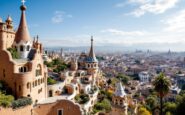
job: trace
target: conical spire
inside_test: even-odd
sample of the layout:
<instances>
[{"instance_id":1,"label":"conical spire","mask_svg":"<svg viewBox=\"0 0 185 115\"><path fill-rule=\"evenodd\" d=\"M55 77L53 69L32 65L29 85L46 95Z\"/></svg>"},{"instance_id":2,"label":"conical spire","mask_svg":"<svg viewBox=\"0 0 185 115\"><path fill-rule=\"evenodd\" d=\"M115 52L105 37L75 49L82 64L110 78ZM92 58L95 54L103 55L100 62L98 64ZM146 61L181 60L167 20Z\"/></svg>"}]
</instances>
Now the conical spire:
<instances>
[{"instance_id":1,"label":"conical spire","mask_svg":"<svg viewBox=\"0 0 185 115\"><path fill-rule=\"evenodd\" d=\"M126 94L123 87L121 82L120 82L116 84L117 88L116 86L116 90L114 94L115 96L124 97Z\"/></svg>"},{"instance_id":2,"label":"conical spire","mask_svg":"<svg viewBox=\"0 0 185 115\"><path fill-rule=\"evenodd\" d=\"M12 22L12 19L10 15L9 14L6 20L6 22Z\"/></svg>"},{"instance_id":3,"label":"conical spire","mask_svg":"<svg viewBox=\"0 0 185 115\"><path fill-rule=\"evenodd\" d=\"M91 36L91 48L89 53L89 57L94 58L96 58L94 51L93 44L93 36Z\"/></svg>"},{"instance_id":4,"label":"conical spire","mask_svg":"<svg viewBox=\"0 0 185 115\"><path fill-rule=\"evenodd\" d=\"M22 13L21 14L21 18L20 23L18 29L16 33L15 40L16 43L19 43L22 39L22 41L26 42L30 41L30 36L27 25L25 12L26 10L26 6L23 4L20 8Z\"/></svg>"}]
</instances>

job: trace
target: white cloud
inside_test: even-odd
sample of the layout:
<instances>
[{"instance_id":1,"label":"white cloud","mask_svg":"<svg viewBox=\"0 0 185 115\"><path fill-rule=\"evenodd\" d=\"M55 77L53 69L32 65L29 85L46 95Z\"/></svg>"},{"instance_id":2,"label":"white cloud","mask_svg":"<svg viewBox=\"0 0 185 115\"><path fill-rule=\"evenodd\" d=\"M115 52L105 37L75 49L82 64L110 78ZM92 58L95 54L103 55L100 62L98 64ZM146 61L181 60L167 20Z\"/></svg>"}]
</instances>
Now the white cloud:
<instances>
[{"instance_id":1,"label":"white cloud","mask_svg":"<svg viewBox=\"0 0 185 115\"><path fill-rule=\"evenodd\" d=\"M166 26L165 31L176 32L185 32L185 9L184 9L180 11L174 15L165 20L163 20L163 23L167 25L167 28Z\"/></svg>"},{"instance_id":2,"label":"white cloud","mask_svg":"<svg viewBox=\"0 0 185 115\"><path fill-rule=\"evenodd\" d=\"M145 14L146 13L160 14L163 13L169 9L173 8L178 1L179 0L129 0L130 3L133 3L138 5L138 8L137 8L132 12L130 14L135 16L138 17L139 17Z\"/></svg>"},{"instance_id":3,"label":"white cloud","mask_svg":"<svg viewBox=\"0 0 185 115\"><path fill-rule=\"evenodd\" d=\"M63 22L65 17L70 18L74 17L70 14L66 14L66 12L62 11L55 11L53 18L52 16L52 21L54 24L58 24Z\"/></svg>"},{"instance_id":4,"label":"white cloud","mask_svg":"<svg viewBox=\"0 0 185 115\"><path fill-rule=\"evenodd\" d=\"M63 17L65 13L61 11L55 11L54 16L53 18L52 16L52 22L56 24L61 23L62 23L64 19L63 18L65 17Z\"/></svg>"},{"instance_id":5,"label":"white cloud","mask_svg":"<svg viewBox=\"0 0 185 115\"><path fill-rule=\"evenodd\" d=\"M135 35L140 36L148 34L146 33L148 32L140 31L126 31L115 29L107 29L100 31L102 32L106 32L110 33L114 35L123 36L137 36Z\"/></svg>"}]
</instances>

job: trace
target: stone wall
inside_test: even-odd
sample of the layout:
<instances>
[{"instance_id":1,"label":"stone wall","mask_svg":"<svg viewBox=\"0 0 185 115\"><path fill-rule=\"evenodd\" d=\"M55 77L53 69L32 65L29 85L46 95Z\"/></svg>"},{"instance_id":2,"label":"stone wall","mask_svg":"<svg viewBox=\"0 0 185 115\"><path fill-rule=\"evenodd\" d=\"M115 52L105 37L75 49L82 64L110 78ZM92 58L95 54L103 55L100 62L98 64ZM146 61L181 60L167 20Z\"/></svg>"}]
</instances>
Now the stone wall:
<instances>
[{"instance_id":1,"label":"stone wall","mask_svg":"<svg viewBox=\"0 0 185 115\"><path fill-rule=\"evenodd\" d=\"M0 115L32 115L31 112L32 114L32 109L31 108L33 107L29 106L25 106L27 107L18 108L20 109L5 108L0 107Z\"/></svg>"}]
</instances>

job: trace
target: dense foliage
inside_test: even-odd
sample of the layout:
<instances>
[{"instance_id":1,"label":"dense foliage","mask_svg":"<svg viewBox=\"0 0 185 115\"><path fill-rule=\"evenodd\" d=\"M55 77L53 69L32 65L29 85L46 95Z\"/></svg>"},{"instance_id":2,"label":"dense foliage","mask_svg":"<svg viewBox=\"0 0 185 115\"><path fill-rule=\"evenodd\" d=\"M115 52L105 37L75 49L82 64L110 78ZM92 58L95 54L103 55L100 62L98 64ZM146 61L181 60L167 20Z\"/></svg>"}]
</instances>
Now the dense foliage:
<instances>
[{"instance_id":1,"label":"dense foliage","mask_svg":"<svg viewBox=\"0 0 185 115\"><path fill-rule=\"evenodd\" d=\"M12 93L12 91L10 87L8 87L8 84L4 81L0 81L0 92L5 93L3 94L11 95Z\"/></svg>"},{"instance_id":2,"label":"dense foliage","mask_svg":"<svg viewBox=\"0 0 185 115\"><path fill-rule=\"evenodd\" d=\"M17 52L16 48L10 48L6 49L11 53L13 59L19 59L20 57L19 53Z\"/></svg>"},{"instance_id":3,"label":"dense foliage","mask_svg":"<svg viewBox=\"0 0 185 115\"><path fill-rule=\"evenodd\" d=\"M109 100L105 99L103 100L99 102L98 102L94 105L93 112L96 113L100 111L109 112L111 111L111 105Z\"/></svg>"},{"instance_id":4,"label":"dense foliage","mask_svg":"<svg viewBox=\"0 0 185 115\"><path fill-rule=\"evenodd\" d=\"M60 59L55 59L50 62L45 61L44 64L48 67L53 69L53 72L57 72L58 73L70 67L71 66L65 63Z\"/></svg>"},{"instance_id":5,"label":"dense foliage","mask_svg":"<svg viewBox=\"0 0 185 115\"><path fill-rule=\"evenodd\" d=\"M105 99L109 99L107 100L112 101L112 96L113 96L112 92L106 91L108 90L104 91L106 90L101 90L99 94L99 100L101 101Z\"/></svg>"},{"instance_id":6,"label":"dense foliage","mask_svg":"<svg viewBox=\"0 0 185 115\"><path fill-rule=\"evenodd\" d=\"M25 106L33 104L32 103L32 99L27 97L24 97L26 98L22 98L14 101L12 103L13 110L14 109Z\"/></svg>"},{"instance_id":7,"label":"dense foliage","mask_svg":"<svg viewBox=\"0 0 185 115\"><path fill-rule=\"evenodd\" d=\"M115 77L121 80L123 84L126 84L124 85L128 84L128 83L130 79L130 77L120 73Z\"/></svg>"},{"instance_id":8,"label":"dense foliage","mask_svg":"<svg viewBox=\"0 0 185 115\"><path fill-rule=\"evenodd\" d=\"M142 107L140 107L138 111L138 115L151 115L151 114L146 108Z\"/></svg>"},{"instance_id":9,"label":"dense foliage","mask_svg":"<svg viewBox=\"0 0 185 115\"><path fill-rule=\"evenodd\" d=\"M0 81L0 106L6 107L10 107L12 102L13 102L14 98L12 95L12 91L11 88L9 88L7 83L4 81Z\"/></svg>"},{"instance_id":10,"label":"dense foliage","mask_svg":"<svg viewBox=\"0 0 185 115\"><path fill-rule=\"evenodd\" d=\"M76 102L80 104L84 104L90 100L89 96L87 94L81 93L83 94L77 94L75 97Z\"/></svg>"},{"instance_id":11,"label":"dense foliage","mask_svg":"<svg viewBox=\"0 0 185 115\"><path fill-rule=\"evenodd\" d=\"M1 92L0 93L0 106L5 107L10 107L13 101L14 101L14 97L11 95L6 95Z\"/></svg>"},{"instance_id":12,"label":"dense foliage","mask_svg":"<svg viewBox=\"0 0 185 115\"><path fill-rule=\"evenodd\" d=\"M52 79L54 78L48 77L47 80L47 84L50 85L56 84L56 80Z\"/></svg>"}]
</instances>

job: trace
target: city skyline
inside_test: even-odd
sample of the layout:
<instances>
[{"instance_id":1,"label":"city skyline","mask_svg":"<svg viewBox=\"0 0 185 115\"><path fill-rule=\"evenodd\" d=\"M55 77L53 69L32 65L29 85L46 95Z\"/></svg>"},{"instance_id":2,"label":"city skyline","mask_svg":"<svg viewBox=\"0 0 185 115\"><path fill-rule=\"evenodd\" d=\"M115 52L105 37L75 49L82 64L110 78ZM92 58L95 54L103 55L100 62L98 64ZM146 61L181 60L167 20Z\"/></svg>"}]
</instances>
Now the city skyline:
<instances>
[{"instance_id":1,"label":"city skyline","mask_svg":"<svg viewBox=\"0 0 185 115\"><path fill-rule=\"evenodd\" d=\"M28 9L26 13L28 21L29 30L32 36L39 35L41 40L46 47L61 46L61 47L68 46L88 46L90 37L92 34L94 37L96 47L97 46L122 46L130 48L131 47L137 49L147 49L151 47L151 49L157 50L161 49L166 50L170 49L176 51L185 51L183 50L185 43L184 37L185 25L185 8L182 8L185 2L181 0L107 0L109 1L101 0L77 0L79 1L71 0L67 1L63 0L44 0L37 0L37 2L33 1L27 0L25 4L27 5ZM4 21L8 14L12 17L14 22L14 26L17 27L19 22L20 11L16 9L19 7L20 2L19 0L15 1L10 0L6 1L0 0L2 11L0 16ZM7 7L11 7L8 10Z\"/></svg>"}]
</instances>

